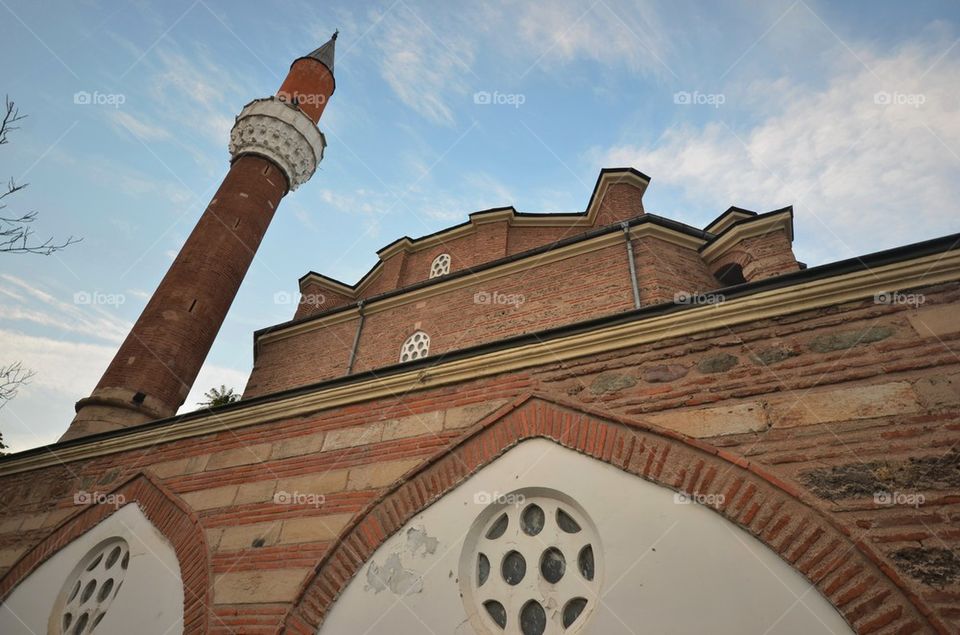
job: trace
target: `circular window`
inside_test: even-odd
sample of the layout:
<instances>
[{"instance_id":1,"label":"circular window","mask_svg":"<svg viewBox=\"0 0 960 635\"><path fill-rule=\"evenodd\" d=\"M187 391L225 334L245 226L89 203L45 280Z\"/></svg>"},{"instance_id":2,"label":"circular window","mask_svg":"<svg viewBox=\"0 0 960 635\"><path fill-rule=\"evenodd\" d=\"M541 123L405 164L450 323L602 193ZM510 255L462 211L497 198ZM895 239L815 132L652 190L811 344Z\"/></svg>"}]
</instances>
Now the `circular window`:
<instances>
[{"instance_id":1,"label":"circular window","mask_svg":"<svg viewBox=\"0 0 960 635\"><path fill-rule=\"evenodd\" d=\"M476 631L483 634L538 635L573 634L582 630L598 599L602 568L600 544L594 525L580 506L564 493L542 488L528 488L499 496L479 514L466 538L459 565L459 583L466 610Z\"/></svg>"},{"instance_id":2,"label":"circular window","mask_svg":"<svg viewBox=\"0 0 960 635\"><path fill-rule=\"evenodd\" d=\"M122 585L129 564L130 554L128 543L124 539L117 537L102 542L88 552L74 570L62 588L50 617L49 632L64 635L84 635L92 633L106 614Z\"/></svg>"},{"instance_id":3,"label":"circular window","mask_svg":"<svg viewBox=\"0 0 960 635\"><path fill-rule=\"evenodd\" d=\"M449 254L444 253L437 256L432 262L429 277L430 278L438 277L450 273L451 258Z\"/></svg>"}]
</instances>

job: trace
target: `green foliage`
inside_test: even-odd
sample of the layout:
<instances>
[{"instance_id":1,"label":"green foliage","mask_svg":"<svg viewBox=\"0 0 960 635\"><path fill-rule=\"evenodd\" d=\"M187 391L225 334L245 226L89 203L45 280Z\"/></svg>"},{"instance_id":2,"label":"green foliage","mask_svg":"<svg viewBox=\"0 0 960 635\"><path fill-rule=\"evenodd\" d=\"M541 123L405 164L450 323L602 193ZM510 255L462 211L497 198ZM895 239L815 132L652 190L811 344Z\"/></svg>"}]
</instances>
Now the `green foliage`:
<instances>
[{"instance_id":1,"label":"green foliage","mask_svg":"<svg viewBox=\"0 0 960 635\"><path fill-rule=\"evenodd\" d=\"M228 404L238 401L240 399L240 395L236 393L233 388L228 388L224 385L220 385L219 389L215 387L207 391L204 395L206 400L199 403L198 405L211 408Z\"/></svg>"}]
</instances>

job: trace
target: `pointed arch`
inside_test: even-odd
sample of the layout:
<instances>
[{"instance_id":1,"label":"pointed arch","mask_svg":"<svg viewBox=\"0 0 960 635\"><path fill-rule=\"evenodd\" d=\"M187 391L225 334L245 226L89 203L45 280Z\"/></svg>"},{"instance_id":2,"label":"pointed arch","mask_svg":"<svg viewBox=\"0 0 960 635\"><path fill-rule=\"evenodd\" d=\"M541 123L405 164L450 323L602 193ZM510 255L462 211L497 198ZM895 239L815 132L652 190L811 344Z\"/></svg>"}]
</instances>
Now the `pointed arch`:
<instances>
[{"instance_id":1,"label":"pointed arch","mask_svg":"<svg viewBox=\"0 0 960 635\"><path fill-rule=\"evenodd\" d=\"M194 512L176 496L145 473L140 473L110 492L112 496L121 497L125 504L136 503L150 522L172 544L180 565L184 595L183 604L183 635L208 633L209 608L211 604L211 573L205 534ZM112 505L90 504L65 519L45 538L22 556L0 580L0 602L5 601L18 585L55 554L117 511Z\"/></svg>"},{"instance_id":2,"label":"pointed arch","mask_svg":"<svg viewBox=\"0 0 960 635\"><path fill-rule=\"evenodd\" d=\"M904 632L928 631L942 633L950 632L869 546L848 536L845 530L817 509L805 493L749 461L697 440L639 422L534 394L519 398L477 423L460 440L405 475L354 518L319 562L313 576L305 581L297 600L285 619L283 633L315 634L337 598L381 544L418 513L518 443L533 438L547 439L654 483L707 500L716 500L711 509L750 533L808 579L858 633L870 633L886 627L902 627Z\"/></svg>"}]
</instances>

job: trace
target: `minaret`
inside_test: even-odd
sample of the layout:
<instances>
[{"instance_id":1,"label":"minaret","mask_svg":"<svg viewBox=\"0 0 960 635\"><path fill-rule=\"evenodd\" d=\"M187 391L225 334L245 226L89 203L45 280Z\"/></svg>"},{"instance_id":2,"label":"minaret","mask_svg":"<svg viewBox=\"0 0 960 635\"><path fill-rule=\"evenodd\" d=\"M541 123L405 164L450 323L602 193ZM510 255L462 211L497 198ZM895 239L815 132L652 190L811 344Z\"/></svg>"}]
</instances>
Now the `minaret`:
<instances>
[{"instance_id":1,"label":"minaret","mask_svg":"<svg viewBox=\"0 0 960 635\"><path fill-rule=\"evenodd\" d=\"M173 415L184 402L209 351L282 198L311 178L322 157L326 142L316 125L335 88L334 66L335 33L328 42L310 54L294 61L276 96L249 102L237 117L230 136L231 165L229 171L183 247L91 395L76 404L76 416L61 441L121 428Z\"/></svg>"}]
</instances>

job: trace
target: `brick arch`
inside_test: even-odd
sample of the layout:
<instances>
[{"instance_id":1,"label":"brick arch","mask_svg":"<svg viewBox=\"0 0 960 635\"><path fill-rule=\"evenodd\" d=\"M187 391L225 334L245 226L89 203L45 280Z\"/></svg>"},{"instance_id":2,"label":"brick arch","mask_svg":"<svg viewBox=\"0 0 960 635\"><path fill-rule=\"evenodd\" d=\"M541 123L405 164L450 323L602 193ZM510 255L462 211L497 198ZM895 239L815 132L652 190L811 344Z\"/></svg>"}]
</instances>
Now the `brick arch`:
<instances>
[{"instance_id":1,"label":"brick arch","mask_svg":"<svg viewBox=\"0 0 960 635\"><path fill-rule=\"evenodd\" d=\"M147 518L172 544L180 565L181 579L184 589L184 635L200 635L208 632L209 608L211 604L210 566L205 534L196 516L190 508L171 492L144 473L140 473L109 493L123 496L126 503L137 503ZM45 538L20 558L0 581L0 601L5 600L14 589L41 565L63 548L117 511L110 504L91 504L64 520Z\"/></svg>"},{"instance_id":2,"label":"brick arch","mask_svg":"<svg viewBox=\"0 0 960 635\"><path fill-rule=\"evenodd\" d=\"M840 526L814 507L803 492L746 460L705 443L651 425L535 395L529 395L516 400L479 422L454 444L411 471L371 503L343 531L303 587L280 632L302 635L314 634L340 594L382 543L422 510L520 442L534 438L544 438L667 488L697 495L723 495L711 508L753 535L814 584L857 633L891 632L904 633L950 631L866 544L853 540Z\"/></svg>"},{"instance_id":3,"label":"brick arch","mask_svg":"<svg viewBox=\"0 0 960 635\"><path fill-rule=\"evenodd\" d=\"M756 258L750 253L741 248L737 247L725 253L716 260L710 264L710 269L711 275L715 276L725 265L735 264L740 266L744 273L744 277L750 280L750 265L755 262Z\"/></svg>"}]
</instances>

